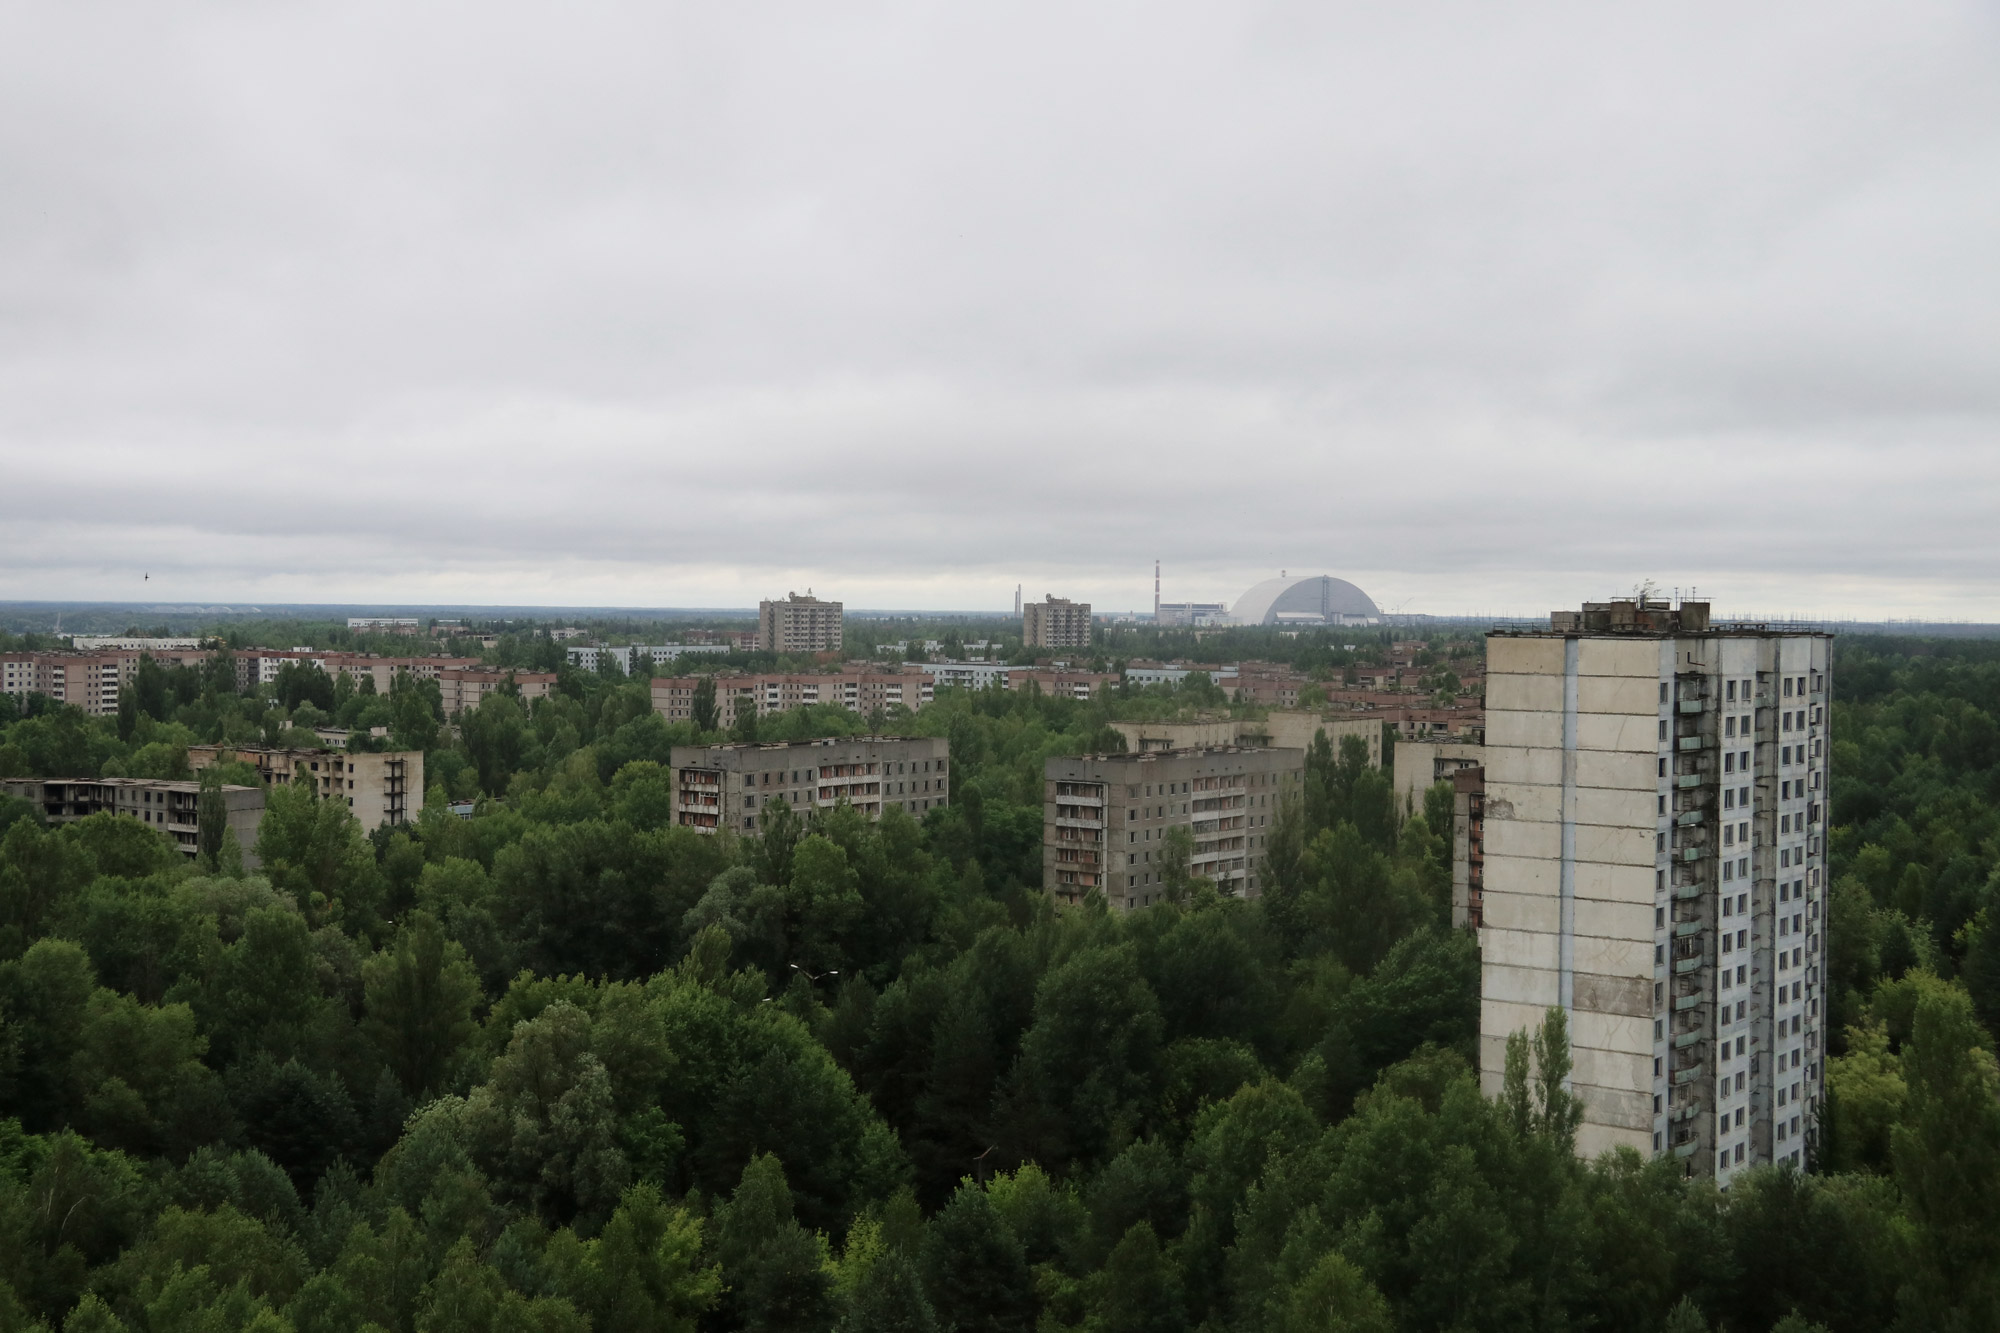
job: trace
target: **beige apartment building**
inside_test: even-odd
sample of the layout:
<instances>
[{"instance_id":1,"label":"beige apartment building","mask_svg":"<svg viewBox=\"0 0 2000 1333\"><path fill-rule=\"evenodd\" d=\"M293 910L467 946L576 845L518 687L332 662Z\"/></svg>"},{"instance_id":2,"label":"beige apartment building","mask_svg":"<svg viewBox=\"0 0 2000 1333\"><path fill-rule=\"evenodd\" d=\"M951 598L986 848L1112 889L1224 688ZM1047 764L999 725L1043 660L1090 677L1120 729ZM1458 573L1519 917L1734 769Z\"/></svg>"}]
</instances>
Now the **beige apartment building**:
<instances>
[{"instance_id":1,"label":"beige apartment building","mask_svg":"<svg viewBox=\"0 0 2000 1333\"><path fill-rule=\"evenodd\" d=\"M1325 735L1337 760L1348 737L1358 739L1367 747L1369 766L1382 768L1384 735L1380 719L1366 715L1326 714L1295 710L1271 710L1262 723L1244 722L1244 740L1269 747L1308 750L1321 732Z\"/></svg>"},{"instance_id":2,"label":"beige apartment building","mask_svg":"<svg viewBox=\"0 0 2000 1333\"><path fill-rule=\"evenodd\" d=\"M865 716L880 708L885 712L898 706L917 712L934 697L931 682L921 675L876 671L821 674L768 673L712 676L719 724L726 726L748 709L760 717L786 712L807 704L835 704ZM668 721L693 721L693 698L704 676L654 678L650 685L654 709Z\"/></svg>"},{"instance_id":3,"label":"beige apartment building","mask_svg":"<svg viewBox=\"0 0 2000 1333\"><path fill-rule=\"evenodd\" d=\"M274 683L281 669L295 663L314 664L333 678L348 677L358 688L364 680L371 681L377 694L390 694L398 674L407 673L415 681L437 681L446 718L477 707L486 695L513 683L525 705L548 695L556 686L557 674L485 669L474 658L429 656L389 657L298 648L289 650L250 649L236 655L236 669L239 688Z\"/></svg>"},{"instance_id":4,"label":"beige apartment building","mask_svg":"<svg viewBox=\"0 0 2000 1333\"><path fill-rule=\"evenodd\" d=\"M108 716L116 714L121 690L135 677L141 657L150 656L162 667L205 665L211 654L207 649L167 649L153 650L115 649L82 653L26 652L0 655L0 691L20 697L39 693L54 701L78 707L91 716Z\"/></svg>"},{"instance_id":5,"label":"beige apartment building","mask_svg":"<svg viewBox=\"0 0 2000 1333\"><path fill-rule=\"evenodd\" d=\"M36 653L9 654L0 658L0 691L20 697L38 693L56 702L73 705L94 716L115 715L124 675L120 653L63 654Z\"/></svg>"},{"instance_id":6,"label":"beige apartment building","mask_svg":"<svg viewBox=\"0 0 2000 1333\"><path fill-rule=\"evenodd\" d=\"M1024 645L1028 648L1061 649L1088 648L1093 641L1092 605L1050 595L1044 601L1025 604L1022 609Z\"/></svg>"},{"instance_id":7,"label":"beige apartment building","mask_svg":"<svg viewBox=\"0 0 2000 1333\"><path fill-rule=\"evenodd\" d=\"M1499 1092L1508 1034L1534 1027L1551 1005L1568 1011L1574 1058L1572 1085L1585 1110L1576 1148L1587 1157L1620 1145L1684 1161L1687 1172L1726 1185L1738 1171L1763 1163L1811 1164L1823 1085L1829 635L1711 622L1707 604L1624 599L1554 614L1549 629L1488 636L1488 718L1481 798L1481 1080L1490 1094Z\"/></svg>"},{"instance_id":8,"label":"beige apartment building","mask_svg":"<svg viewBox=\"0 0 2000 1333\"><path fill-rule=\"evenodd\" d=\"M476 709L486 696L511 686L518 691L523 704L531 708L535 700L546 697L556 688L558 674L457 668L448 668L438 673L443 711L448 718Z\"/></svg>"},{"instance_id":9,"label":"beige apartment building","mask_svg":"<svg viewBox=\"0 0 2000 1333\"><path fill-rule=\"evenodd\" d=\"M757 835L760 816L779 797L802 816L846 803L873 821L895 807L917 819L949 802L948 741L943 738L860 737L779 743L672 747L670 779L675 801L675 823L703 831Z\"/></svg>"},{"instance_id":10,"label":"beige apartment building","mask_svg":"<svg viewBox=\"0 0 2000 1333\"><path fill-rule=\"evenodd\" d=\"M1194 841L1189 873L1210 878L1224 895L1254 897L1260 894L1260 870L1272 822L1286 797L1297 793L1303 780L1303 750L1225 746L1170 751L1053 757L1045 760L1044 888L1060 904L1076 904L1093 891L1102 893L1113 908L1127 909L1149 905L1166 892L1161 880L1167 831L1186 828Z\"/></svg>"},{"instance_id":11,"label":"beige apartment building","mask_svg":"<svg viewBox=\"0 0 2000 1333\"><path fill-rule=\"evenodd\" d=\"M389 694L398 673L408 672L413 679L438 681L446 717L477 706L486 695L512 681L526 704L546 695L556 686L556 674L485 670L474 659L458 657L384 657L301 648L278 650L252 648L233 654L238 689L273 683L284 666L302 662L316 665L330 676L372 681L377 693ZM122 647L87 653L20 653L0 655L0 692L22 696L38 692L60 703L72 704L95 716L115 715L121 690L134 679L141 657L150 657L162 667L202 667L213 657L208 649L151 646L144 649Z\"/></svg>"},{"instance_id":12,"label":"beige apartment building","mask_svg":"<svg viewBox=\"0 0 2000 1333\"><path fill-rule=\"evenodd\" d=\"M1081 671L1043 658L1047 665L1021 667L995 661L928 662L917 665L936 688L1024 690L1033 687L1048 695L1088 700L1100 689L1119 684L1121 678L1115 673Z\"/></svg>"},{"instance_id":13,"label":"beige apartment building","mask_svg":"<svg viewBox=\"0 0 2000 1333\"><path fill-rule=\"evenodd\" d=\"M1319 734L1324 733L1337 759L1345 739L1353 736L1367 746L1371 767L1382 767L1383 729L1379 720L1370 717L1330 716L1307 711L1273 711L1262 720L1223 718L1180 723L1138 722L1114 722L1109 724L1125 737L1128 751L1141 752L1238 745L1308 751Z\"/></svg>"},{"instance_id":14,"label":"beige apartment building","mask_svg":"<svg viewBox=\"0 0 2000 1333\"><path fill-rule=\"evenodd\" d=\"M71 822L104 812L142 821L169 837L190 859L198 854L198 803L201 785L196 781L123 778L81 779L18 778L0 780L0 793L33 803L51 824ZM220 788L227 813L227 827L235 834L246 868L257 869L255 849L265 803L263 789L231 784Z\"/></svg>"},{"instance_id":15,"label":"beige apartment building","mask_svg":"<svg viewBox=\"0 0 2000 1333\"><path fill-rule=\"evenodd\" d=\"M422 812L424 796L424 756L420 750L367 753L327 749L280 749L258 746L201 745L189 747L189 765L197 772L220 759L251 763L266 783L290 783L303 777L313 782L322 799L345 801L366 833L386 824L410 823Z\"/></svg>"},{"instance_id":16,"label":"beige apartment building","mask_svg":"<svg viewBox=\"0 0 2000 1333\"><path fill-rule=\"evenodd\" d=\"M1481 767L1484 761L1484 745L1448 740L1399 740L1394 751L1393 774L1396 808L1403 812L1421 812L1426 791L1437 782L1450 780L1458 770Z\"/></svg>"},{"instance_id":17,"label":"beige apartment building","mask_svg":"<svg viewBox=\"0 0 2000 1333\"><path fill-rule=\"evenodd\" d=\"M766 651L785 653L840 652L843 646L843 603L818 599L809 594L803 596L791 591L783 601L762 600L759 605L759 647Z\"/></svg>"},{"instance_id":18,"label":"beige apartment building","mask_svg":"<svg viewBox=\"0 0 2000 1333\"><path fill-rule=\"evenodd\" d=\"M204 641L196 637L161 637L75 636L70 639L72 648L79 652L96 652L109 650L152 653L156 654L196 650L204 647Z\"/></svg>"},{"instance_id":19,"label":"beige apartment building","mask_svg":"<svg viewBox=\"0 0 2000 1333\"><path fill-rule=\"evenodd\" d=\"M1455 928L1479 929L1483 924L1484 862L1484 768L1479 766L1458 768L1449 775L1453 793L1452 862L1452 923Z\"/></svg>"},{"instance_id":20,"label":"beige apartment building","mask_svg":"<svg viewBox=\"0 0 2000 1333\"><path fill-rule=\"evenodd\" d=\"M1118 674L1065 669L1017 668L1007 669L1000 681L1002 688L1017 691L1032 688L1039 690L1045 695L1089 701L1099 690L1119 684Z\"/></svg>"}]
</instances>

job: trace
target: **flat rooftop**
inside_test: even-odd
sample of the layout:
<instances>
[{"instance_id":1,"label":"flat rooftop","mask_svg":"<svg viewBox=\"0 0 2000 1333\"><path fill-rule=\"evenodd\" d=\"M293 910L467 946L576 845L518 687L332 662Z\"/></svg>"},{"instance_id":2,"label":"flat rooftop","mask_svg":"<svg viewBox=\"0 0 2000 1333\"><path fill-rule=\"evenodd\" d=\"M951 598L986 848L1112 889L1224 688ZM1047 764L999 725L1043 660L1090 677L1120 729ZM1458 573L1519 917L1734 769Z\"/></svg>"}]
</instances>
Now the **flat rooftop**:
<instances>
[{"instance_id":1,"label":"flat rooftop","mask_svg":"<svg viewBox=\"0 0 2000 1333\"><path fill-rule=\"evenodd\" d=\"M1290 747L1237 745L1222 746L1198 746L1133 752L1129 751L1051 757L1057 759L1072 759L1119 763L1155 763L1163 759L1194 758L1218 755L1274 753Z\"/></svg>"},{"instance_id":2,"label":"flat rooftop","mask_svg":"<svg viewBox=\"0 0 2000 1333\"><path fill-rule=\"evenodd\" d=\"M1677 602L1636 596L1599 603L1583 603L1580 611L1551 611L1548 627L1496 628L1488 631L1488 637L1598 637L1609 636L1642 638L1727 637L1833 637L1831 631L1763 622L1733 622L1712 620L1709 602L1686 600Z\"/></svg>"},{"instance_id":3,"label":"flat rooftop","mask_svg":"<svg viewBox=\"0 0 2000 1333\"><path fill-rule=\"evenodd\" d=\"M846 744L895 743L914 741L946 741L946 737L867 735L858 736L774 742L730 742L701 746L693 745L673 748L709 751L725 751L746 752L799 750L815 748L825 748Z\"/></svg>"},{"instance_id":4,"label":"flat rooftop","mask_svg":"<svg viewBox=\"0 0 2000 1333\"><path fill-rule=\"evenodd\" d=\"M44 785L68 784L101 787L142 788L149 790L196 794L202 789L199 780L156 779L123 777L80 778L76 777L18 777L0 779L0 784L21 784L32 783ZM222 784L221 791L256 791L262 789L239 784Z\"/></svg>"}]
</instances>

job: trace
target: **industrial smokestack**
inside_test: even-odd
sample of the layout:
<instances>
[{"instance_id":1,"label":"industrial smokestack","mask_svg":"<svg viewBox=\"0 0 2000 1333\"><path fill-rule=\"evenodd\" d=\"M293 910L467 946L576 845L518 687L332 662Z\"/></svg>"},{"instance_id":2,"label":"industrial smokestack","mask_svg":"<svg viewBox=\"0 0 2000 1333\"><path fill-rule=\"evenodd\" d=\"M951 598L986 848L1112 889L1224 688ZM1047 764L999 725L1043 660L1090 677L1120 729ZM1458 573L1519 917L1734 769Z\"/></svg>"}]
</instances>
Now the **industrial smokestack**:
<instances>
[{"instance_id":1,"label":"industrial smokestack","mask_svg":"<svg viewBox=\"0 0 2000 1333\"><path fill-rule=\"evenodd\" d=\"M1155 623L1159 620L1160 608L1160 562L1156 557L1155 568L1155 584L1154 613Z\"/></svg>"}]
</instances>

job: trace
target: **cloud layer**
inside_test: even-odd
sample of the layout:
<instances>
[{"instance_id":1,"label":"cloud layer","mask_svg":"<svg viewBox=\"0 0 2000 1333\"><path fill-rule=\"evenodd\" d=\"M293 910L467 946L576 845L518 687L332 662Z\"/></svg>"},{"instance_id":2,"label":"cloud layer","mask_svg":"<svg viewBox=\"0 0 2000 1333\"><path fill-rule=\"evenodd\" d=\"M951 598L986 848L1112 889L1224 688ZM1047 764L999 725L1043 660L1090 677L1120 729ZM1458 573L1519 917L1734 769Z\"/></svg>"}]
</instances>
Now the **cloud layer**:
<instances>
[{"instance_id":1,"label":"cloud layer","mask_svg":"<svg viewBox=\"0 0 2000 1333\"><path fill-rule=\"evenodd\" d=\"M860 606L1004 607L1016 582L1121 608L1148 604L1152 559L1167 562L1169 596L1226 600L1279 569L1338 572L1411 611L1535 611L1653 579L1704 588L1729 610L2000 618L2000 446L2000 25L1979 5L1692 5L1657 14L1599 5L918 5L10 6L0 28L0 596L741 605L806 584Z\"/></svg>"}]
</instances>

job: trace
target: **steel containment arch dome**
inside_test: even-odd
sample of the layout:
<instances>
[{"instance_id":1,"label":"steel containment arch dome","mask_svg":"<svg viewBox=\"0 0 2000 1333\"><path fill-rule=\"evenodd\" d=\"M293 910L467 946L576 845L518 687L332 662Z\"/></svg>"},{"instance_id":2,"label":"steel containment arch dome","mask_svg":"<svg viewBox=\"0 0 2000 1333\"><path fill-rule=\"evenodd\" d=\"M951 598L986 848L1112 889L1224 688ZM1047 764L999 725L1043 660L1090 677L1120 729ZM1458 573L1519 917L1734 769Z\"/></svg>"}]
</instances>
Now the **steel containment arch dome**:
<instances>
[{"instance_id":1,"label":"steel containment arch dome","mask_svg":"<svg viewBox=\"0 0 2000 1333\"><path fill-rule=\"evenodd\" d=\"M1230 617L1240 625L1327 624L1369 624L1378 621L1381 613L1374 602L1359 587L1344 580L1325 575L1270 579L1253 586L1237 602Z\"/></svg>"}]
</instances>

